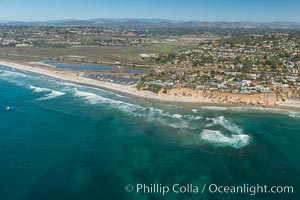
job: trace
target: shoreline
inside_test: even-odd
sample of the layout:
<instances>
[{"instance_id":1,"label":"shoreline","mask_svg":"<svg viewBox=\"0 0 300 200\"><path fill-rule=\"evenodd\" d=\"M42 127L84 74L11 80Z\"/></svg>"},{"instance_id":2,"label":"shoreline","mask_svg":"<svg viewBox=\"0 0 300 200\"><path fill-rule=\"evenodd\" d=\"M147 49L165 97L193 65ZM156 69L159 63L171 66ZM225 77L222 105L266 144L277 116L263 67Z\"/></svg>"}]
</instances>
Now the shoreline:
<instances>
[{"instance_id":1,"label":"shoreline","mask_svg":"<svg viewBox=\"0 0 300 200\"><path fill-rule=\"evenodd\" d=\"M223 107L238 107L257 108L261 108L278 109L287 110L300 111L300 101L292 101L276 106L253 105L241 104L234 104L215 102L211 101L208 99L200 99L181 97L164 97L148 91L138 91L134 86L128 86L96 80L84 77L71 75L66 72L60 70L52 69L47 69L36 67L31 66L26 64L13 62L10 61L0 60L0 65L16 69L38 74L42 75L56 79L78 84L83 85L104 89L119 93L133 97L137 97L142 98L149 101L154 101L168 103L172 103L188 105L210 106Z\"/></svg>"}]
</instances>

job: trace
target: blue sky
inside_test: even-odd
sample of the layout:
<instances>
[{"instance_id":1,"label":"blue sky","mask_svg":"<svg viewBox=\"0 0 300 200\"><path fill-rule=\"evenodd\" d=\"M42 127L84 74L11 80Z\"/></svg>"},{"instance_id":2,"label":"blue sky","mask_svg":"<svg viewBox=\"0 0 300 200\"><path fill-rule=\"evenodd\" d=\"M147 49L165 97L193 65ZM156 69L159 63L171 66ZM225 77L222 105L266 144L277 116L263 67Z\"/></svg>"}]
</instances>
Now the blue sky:
<instances>
[{"instance_id":1,"label":"blue sky","mask_svg":"<svg viewBox=\"0 0 300 200\"><path fill-rule=\"evenodd\" d=\"M102 18L158 18L180 20L220 21L253 21L258 22L285 21L300 22L300 0L246 0L181 0L0 0L0 21L10 20L27 21L39 21L62 19L79 19Z\"/></svg>"}]
</instances>

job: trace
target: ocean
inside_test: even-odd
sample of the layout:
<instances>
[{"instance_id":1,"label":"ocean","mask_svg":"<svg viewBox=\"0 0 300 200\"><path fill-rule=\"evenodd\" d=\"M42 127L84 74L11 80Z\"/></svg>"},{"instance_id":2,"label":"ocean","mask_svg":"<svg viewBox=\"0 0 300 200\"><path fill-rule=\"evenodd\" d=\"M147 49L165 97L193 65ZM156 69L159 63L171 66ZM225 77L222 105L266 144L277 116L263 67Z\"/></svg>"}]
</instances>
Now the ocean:
<instances>
[{"instance_id":1,"label":"ocean","mask_svg":"<svg viewBox=\"0 0 300 200\"><path fill-rule=\"evenodd\" d=\"M300 113L295 111L274 110L260 108L254 109L188 105L187 106L154 102L126 96L96 88L69 83L30 73L14 70L1 65L0 70L0 200L34 199L53 200L137 199L203 199L207 200L230 199L300 199L299 189L300 185ZM213 191L209 191L209 186L257 186L258 184L268 186L293 186L293 193L261 193L246 192L242 194ZM171 189L174 185L199 187L199 191L176 192ZM156 185L160 188L166 186L171 190L164 195L152 187ZM143 185L143 189L137 191L138 186ZM132 190L128 191L128 183Z\"/></svg>"}]
</instances>

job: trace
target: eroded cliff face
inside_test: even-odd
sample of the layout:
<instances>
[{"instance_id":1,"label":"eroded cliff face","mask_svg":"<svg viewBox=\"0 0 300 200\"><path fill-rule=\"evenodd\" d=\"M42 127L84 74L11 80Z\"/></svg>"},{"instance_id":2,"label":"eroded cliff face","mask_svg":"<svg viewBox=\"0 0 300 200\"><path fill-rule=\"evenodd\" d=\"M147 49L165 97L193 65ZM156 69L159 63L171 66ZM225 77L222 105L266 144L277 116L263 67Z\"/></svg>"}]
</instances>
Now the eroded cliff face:
<instances>
[{"instance_id":1,"label":"eroded cliff face","mask_svg":"<svg viewBox=\"0 0 300 200\"><path fill-rule=\"evenodd\" d=\"M300 91L288 89L285 89L283 90L277 95L281 98L288 101L289 100L300 100Z\"/></svg>"},{"instance_id":2,"label":"eroded cliff face","mask_svg":"<svg viewBox=\"0 0 300 200\"><path fill-rule=\"evenodd\" d=\"M284 102L290 99L298 97L299 101L299 90L297 94L297 92L286 90L288 91L283 91L275 93L275 92L268 93L250 94L244 94L225 92L206 90L201 90L189 88L174 88L170 89L161 89L158 93L159 96L168 97L181 97L197 99L198 100L209 101L217 103L240 104L257 105L274 106Z\"/></svg>"}]
</instances>

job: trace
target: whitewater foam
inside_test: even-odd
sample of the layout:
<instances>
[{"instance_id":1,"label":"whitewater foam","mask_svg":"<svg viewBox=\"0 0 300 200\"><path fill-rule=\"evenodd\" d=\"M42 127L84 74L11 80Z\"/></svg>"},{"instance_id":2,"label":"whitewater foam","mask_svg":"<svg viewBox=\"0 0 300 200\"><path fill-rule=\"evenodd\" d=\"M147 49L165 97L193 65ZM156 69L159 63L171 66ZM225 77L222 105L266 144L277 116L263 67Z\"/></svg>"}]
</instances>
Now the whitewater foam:
<instances>
[{"instance_id":1,"label":"whitewater foam","mask_svg":"<svg viewBox=\"0 0 300 200\"><path fill-rule=\"evenodd\" d=\"M0 76L9 77L26 77L27 75L17 72L13 71L1 70L0 72Z\"/></svg>"},{"instance_id":2,"label":"whitewater foam","mask_svg":"<svg viewBox=\"0 0 300 200\"><path fill-rule=\"evenodd\" d=\"M211 124L207 124L206 127L211 127L215 125L219 125L223 127L233 133L240 134L244 133L243 132L243 131L240 127L235 124L231 123L227 120L226 120L224 116L219 116L221 117L211 118L207 118L205 119L210 120L214 122Z\"/></svg>"},{"instance_id":3,"label":"whitewater foam","mask_svg":"<svg viewBox=\"0 0 300 200\"><path fill-rule=\"evenodd\" d=\"M128 103L121 101L103 97L99 95L89 92L81 91L76 88L75 89L74 97L80 97L84 99L91 104L105 104L114 105L118 105L118 108L124 111L134 111L143 107L136 105Z\"/></svg>"},{"instance_id":4,"label":"whitewater foam","mask_svg":"<svg viewBox=\"0 0 300 200\"><path fill-rule=\"evenodd\" d=\"M192 109L192 112L197 113L198 111L198 109Z\"/></svg>"},{"instance_id":5,"label":"whitewater foam","mask_svg":"<svg viewBox=\"0 0 300 200\"><path fill-rule=\"evenodd\" d=\"M288 116L295 118L296 117L300 117L300 113L296 111L288 111Z\"/></svg>"},{"instance_id":6,"label":"whitewater foam","mask_svg":"<svg viewBox=\"0 0 300 200\"><path fill-rule=\"evenodd\" d=\"M234 148L241 148L248 145L250 142L250 136L249 136L245 134L237 134L239 135L233 134L230 136L223 135L220 131L214 130L204 129L201 133L201 138L206 141L213 143L219 146L230 146Z\"/></svg>"},{"instance_id":7,"label":"whitewater foam","mask_svg":"<svg viewBox=\"0 0 300 200\"><path fill-rule=\"evenodd\" d=\"M36 93L38 93L48 91L53 91L51 89L38 87L30 85L29 88L31 89Z\"/></svg>"},{"instance_id":8,"label":"whitewater foam","mask_svg":"<svg viewBox=\"0 0 300 200\"><path fill-rule=\"evenodd\" d=\"M37 93L46 92L51 92L45 95L45 96L38 99L36 100L46 100L55 98L66 94L66 93L54 90L47 88L38 87L31 85L28 87L33 90L33 92Z\"/></svg>"},{"instance_id":9,"label":"whitewater foam","mask_svg":"<svg viewBox=\"0 0 300 200\"><path fill-rule=\"evenodd\" d=\"M201 116L189 115L184 115L177 113L170 113L158 108L148 107L143 107L139 105L129 103L118 100L115 100L110 98L106 98L95 93L78 90L78 88L74 88L73 96L83 98L87 102L91 104L106 104L114 109L118 109L122 111L126 114L135 116L148 121L158 122L164 125L170 126L175 128L186 129L195 129L196 124L192 122L203 118Z\"/></svg>"},{"instance_id":10,"label":"whitewater foam","mask_svg":"<svg viewBox=\"0 0 300 200\"><path fill-rule=\"evenodd\" d=\"M200 108L202 108L212 110L217 110L215 111L222 110L230 110L238 112L239 112L258 111L270 113L274 113L287 115L291 117L300 117L300 112L298 111L292 111L281 109L276 108L272 108L254 107L222 107L206 106L208 107L204 106Z\"/></svg>"},{"instance_id":11,"label":"whitewater foam","mask_svg":"<svg viewBox=\"0 0 300 200\"><path fill-rule=\"evenodd\" d=\"M60 96L62 96L66 94L63 92L52 90L51 93L47 94L43 97L36 100L47 100L59 97Z\"/></svg>"},{"instance_id":12,"label":"whitewater foam","mask_svg":"<svg viewBox=\"0 0 300 200\"><path fill-rule=\"evenodd\" d=\"M185 118L192 120L198 120L204 118L200 116L190 115L184 115L184 119Z\"/></svg>"},{"instance_id":13,"label":"whitewater foam","mask_svg":"<svg viewBox=\"0 0 300 200\"><path fill-rule=\"evenodd\" d=\"M201 108L203 109L212 110L221 111L230 109L228 107L224 107L212 106L203 106Z\"/></svg>"},{"instance_id":14,"label":"whitewater foam","mask_svg":"<svg viewBox=\"0 0 300 200\"><path fill-rule=\"evenodd\" d=\"M24 81L26 77L27 79L27 75L22 74L17 72L7 71L5 70L1 70L0 73L0 78L5 81L12 83L18 86L22 86L23 87L24 85Z\"/></svg>"},{"instance_id":15,"label":"whitewater foam","mask_svg":"<svg viewBox=\"0 0 300 200\"><path fill-rule=\"evenodd\" d=\"M179 114L173 114L172 117L177 119L181 119L183 116Z\"/></svg>"}]
</instances>

